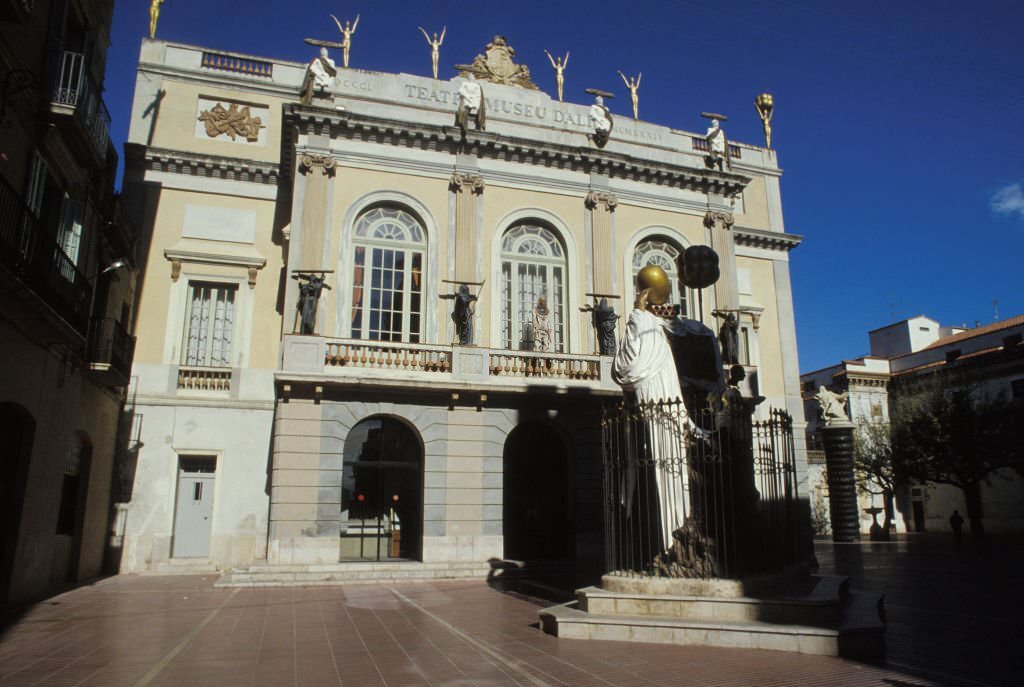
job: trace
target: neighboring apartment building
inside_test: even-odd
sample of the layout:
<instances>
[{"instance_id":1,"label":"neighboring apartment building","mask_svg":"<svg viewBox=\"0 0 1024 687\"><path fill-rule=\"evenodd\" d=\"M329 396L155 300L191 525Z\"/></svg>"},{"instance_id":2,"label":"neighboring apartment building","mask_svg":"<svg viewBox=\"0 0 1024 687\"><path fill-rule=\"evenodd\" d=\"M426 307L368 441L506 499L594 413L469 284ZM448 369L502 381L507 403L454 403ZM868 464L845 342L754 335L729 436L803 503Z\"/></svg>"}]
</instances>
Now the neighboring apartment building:
<instances>
[{"instance_id":1,"label":"neighboring apartment building","mask_svg":"<svg viewBox=\"0 0 1024 687\"><path fill-rule=\"evenodd\" d=\"M133 298L133 238L119 211L113 188L118 159L108 137L110 121L101 96L113 1L97 0L48 1L2 0L0 4L0 341L0 425L4 439L0 469L0 603L34 599L74 581L96 576L102 571L110 504L111 479L123 393L129 379L133 341L129 334Z\"/></svg>"},{"instance_id":2,"label":"neighboring apartment building","mask_svg":"<svg viewBox=\"0 0 1024 687\"><path fill-rule=\"evenodd\" d=\"M854 424L889 423L890 401L914 386L911 382L932 377L945 387L969 387L980 398L1024 399L1024 315L973 328L941 326L937 321L922 315L869 331L870 355L802 375L809 446L819 448L815 434L818 426L817 404L813 397L820 385L848 393L847 411ZM948 519L955 508L966 515L963 491L947 484L912 485L896 496L896 531L949 531ZM1001 470L980 487L986 530L1024 530L1024 480L1011 470ZM810 451L810 476L813 518L820 523L828 519L827 492L822 451ZM866 509L882 506L881 496L862 493L861 531L867 533L873 520Z\"/></svg>"},{"instance_id":3,"label":"neighboring apartment building","mask_svg":"<svg viewBox=\"0 0 1024 687\"><path fill-rule=\"evenodd\" d=\"M611 356L599 356L590 311L594 294L608 294L623 327L634 297L633 276L645 264L661 264L672 276L674 303L716 329L715 307L738 313L741 362L747 366L749 388L795 416L803 478L803 429L788 255L801 238L784 232L775 152L751 145L730 143L731 167L711 169L704 135L620 117L604 149L592 143L589 106L558 102L532 85L498 36L472 64L487 105L485 130L454 125L461 76L446 80L341 68L324 90L307 81L307 65L159 41L142 42L126 162L125 201L149 238L134 371L139 381L134 410L140 429L134 485L124 524L123 571L252 568L336 574L350 561L381 561L396 575L478 575L490 558L569 559L599 565L602 554L600 405L622 395L610 376ZM699 298L677 285L677 259L686 246L711 244L721 256L722 279ZM296 335L303 273L322 272L330 289L306 302L316 317L315 335ZM452 297L463 283L472 295L472 345L458 345Z\"/></svg>"}]
</instances>

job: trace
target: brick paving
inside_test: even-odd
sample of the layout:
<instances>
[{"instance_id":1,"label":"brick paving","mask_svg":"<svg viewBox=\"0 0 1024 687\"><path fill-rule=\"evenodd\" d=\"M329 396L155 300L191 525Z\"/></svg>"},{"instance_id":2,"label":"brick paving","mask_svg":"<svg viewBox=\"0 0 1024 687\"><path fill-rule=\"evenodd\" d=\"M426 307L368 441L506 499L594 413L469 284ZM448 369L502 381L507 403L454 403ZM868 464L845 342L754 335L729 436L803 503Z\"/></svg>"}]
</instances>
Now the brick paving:
<instances>
[{"instance_id":1,"label":"brick paving","mask_svg":"<svg viewBox=\"0 0 1024 687\"><path fill-rule=\"evenodd\" d=\"M124 576L106 579L34 605L7 626L0 640L0 686L244 686L320 685L411 687L571 686L780 685L846 685L897 686L950 684L914 676L906 671L877 667L841 659L776 652L557 639L537 629L537 609L548 602L520 594L497 591L481 581L462 581L307 588L214 589L215 576Z\"/></svg>"}]
</instances>

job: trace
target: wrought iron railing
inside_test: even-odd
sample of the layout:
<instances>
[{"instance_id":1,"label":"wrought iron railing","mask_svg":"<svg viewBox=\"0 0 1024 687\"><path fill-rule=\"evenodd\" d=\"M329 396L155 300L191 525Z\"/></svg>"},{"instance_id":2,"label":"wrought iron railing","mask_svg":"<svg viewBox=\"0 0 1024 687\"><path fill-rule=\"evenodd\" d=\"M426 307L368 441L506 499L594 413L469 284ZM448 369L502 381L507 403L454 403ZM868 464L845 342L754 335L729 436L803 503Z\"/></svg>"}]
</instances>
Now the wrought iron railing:
<instances>
[{"instance_id":1,"label":"wrought iron railing","mask_svg":"<svg viewBox=\"0 0 1024 687\"><path fill-rule=\"evenodd\" d=\"M41 232L39 220L23 201L17 192L4 180L0 178L0 259L58 313L62 318L82 335L86 335L92 288L87 278L77 267L74 261L66 255L54 238Z\"/></svg>"},{"instance_id":2,"label":"wrought iron railing","mask_svg":"<svg viewBox=\"0 0 1024 687\"><path fill-rule=\"evenodd\" d=\"M85 55L81 53L65 50L61 55L52 95L52 103L73 107L76 117L92 142L101 161L105 160L107 149L111 119L109 112L100 95L100 91L89 76Z\"/></svg>"},{"instance_id":3,"label":"wrought iron railing","mask_svg":"<svg viewBox=\"0 0 1024 687\"><path fill-rule=\"evenodd\" d=\"M134 351L135 341L118 321L112 318L94 318L90 331L89 354L89 362L109 365L124 376L126 380L130 377L131 366Z\"/></svg>"},{"instance_id":4,"label":"wrought iron railing","mask_svg":"<svg viewBox=\"0 0 1024 687\"><path fill-rule=\"evenodd\" d=\"M622 403L605 407L602 418L606 563L610 573L693 578L736 577L795 564L801 556L796 498L792 422L784 411L770 411L768 420L752 422L749 406L739 402L718 411L705 410L691 417L680 400L640 404Z\"/></svg>"}]
</instances>

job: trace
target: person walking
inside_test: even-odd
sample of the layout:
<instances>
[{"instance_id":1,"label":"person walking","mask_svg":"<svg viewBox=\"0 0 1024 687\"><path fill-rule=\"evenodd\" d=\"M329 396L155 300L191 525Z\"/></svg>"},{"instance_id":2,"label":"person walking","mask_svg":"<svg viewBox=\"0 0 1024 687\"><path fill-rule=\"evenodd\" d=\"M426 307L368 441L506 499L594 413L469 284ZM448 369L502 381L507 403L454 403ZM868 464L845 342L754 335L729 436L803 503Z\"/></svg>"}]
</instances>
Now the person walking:
<instances>
[{"instance_id":1,"label":"person walking","mask_svg":"<svg viewBox=\"0 0 1024 687\"><path fill-rule=\"evenodd\" d=\"M955 541L958 545L961 542L964 519L959 513L957 509L955 509L949 519L950 526L953 531Z\"/></svg>"}]
</instances>

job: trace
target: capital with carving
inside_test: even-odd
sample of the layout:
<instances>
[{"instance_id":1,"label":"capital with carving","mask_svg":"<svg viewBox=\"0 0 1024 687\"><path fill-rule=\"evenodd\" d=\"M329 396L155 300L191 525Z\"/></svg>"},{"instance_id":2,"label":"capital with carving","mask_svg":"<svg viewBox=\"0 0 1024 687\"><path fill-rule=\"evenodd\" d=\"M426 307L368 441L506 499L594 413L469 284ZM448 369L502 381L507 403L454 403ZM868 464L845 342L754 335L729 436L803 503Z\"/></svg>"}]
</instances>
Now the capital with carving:
<instances>
[{"instance_id":1,"label":"capital with carving","mask_svg":"<svg viewBox=\"0 0 1024 687\"><path fill-rule=\"evenodd\" d=\"M482 194L485 187L485 183L483 177L479 175L456 172L452 174L450 181L450 190L457 193L465 190L469 190L478 195Z\"/></svg>"},{"instance_id":2,"label":"capital with carving","mask_svg":"<svg viewBox=\"0 0 1024 687\"><path fill-rule=\"evenodd\" d=\"M734 224L734 216L730 213L717 212L708 210L704 217L703 223L706 228L713 228L717 225L722 226L725 230L730 230Z\"/></svg>"},{"instance_id":3,"label":"capital with carving","mask_svg":"<svg viewBox=\"0 0 1024 687\"><path fill-rule=\"evenodd\" d=\"M300 171L304 174L310 173L313 169L317 169L323 174L327 176L333 176L335 171L336 163L335 159L329 156L312 154L303 154L300 159Z\"/></svg>"},{"instance_id":4,"label":"capital with carving","mask_svg":"<svg viewBox=\"0 0 1024 687\"><path fill-rule=\"evenodd\" d=\"M617 196L613 193L598 191L590 191L585 198L585 205L588 209L593 210L599 205L603 205L608 212L613 212L617 206L618 202Z\"/></svg>"}]
</instances>

